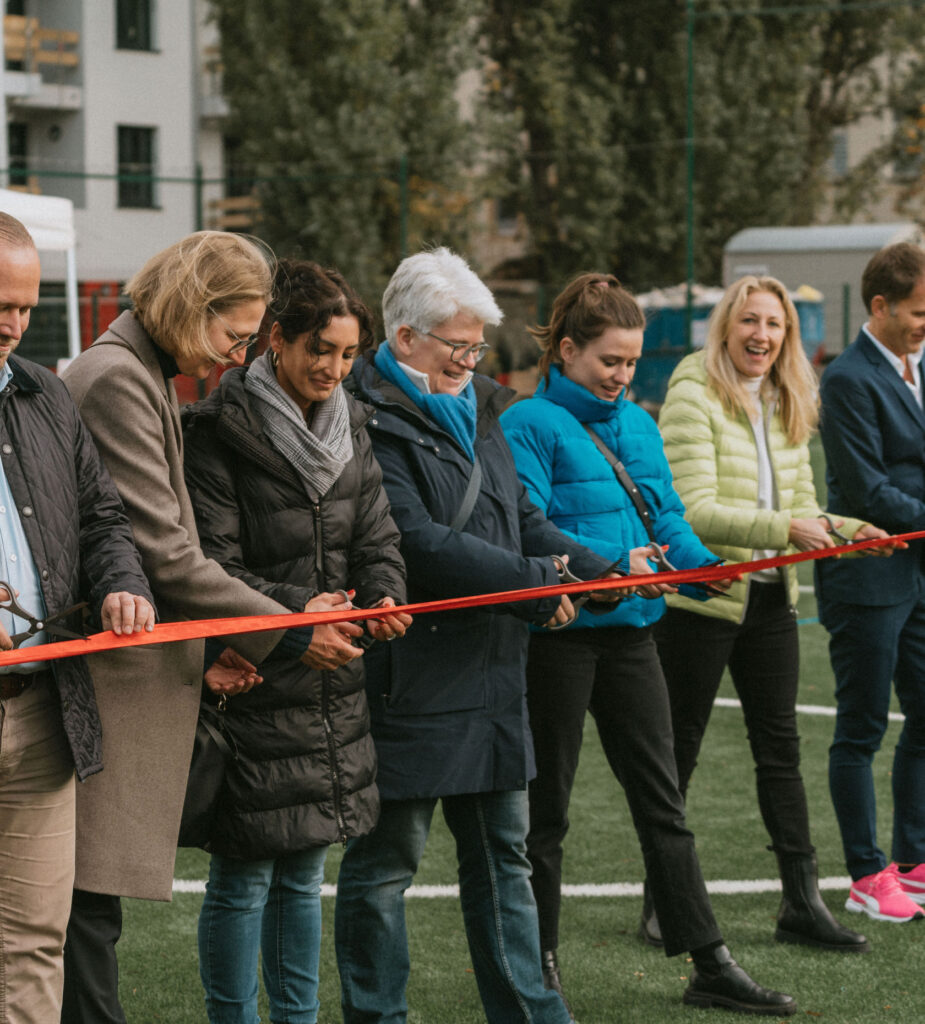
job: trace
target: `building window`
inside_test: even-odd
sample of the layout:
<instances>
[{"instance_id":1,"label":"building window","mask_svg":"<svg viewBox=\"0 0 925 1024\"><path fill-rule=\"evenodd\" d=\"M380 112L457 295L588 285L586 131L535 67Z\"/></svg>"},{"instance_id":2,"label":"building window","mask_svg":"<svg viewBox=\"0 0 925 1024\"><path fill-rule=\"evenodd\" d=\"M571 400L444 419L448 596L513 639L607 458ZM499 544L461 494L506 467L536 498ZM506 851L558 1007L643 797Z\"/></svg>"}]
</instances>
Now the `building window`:
<instances>
[{"instance_id":1,"label":"building window","mask_svg":"<svg viewBox=\"0 0 925 1024\"><path fill-rule=\"evenodd\" d=\"M153 49L153 35L152 0L116 0L116 48L123 49L149 51Z\"/></svg>"},{"instance_id":2,"label":"building window","mask_svg":"<svg viewBox=\"0 0 925 1024\"><path fill-rule=\"evenodd\" d=\"M27 160L28 142L28 126L24 123L11 122L8 126L8 136L9 184L13 186L28 186Z\"/></svg>"},{"instance_id":3,"label":"building window","mask_svg":"<svg viewBox=\"0 0 925 1024\"><path fill-rule=\"evenodd\" d=\"M251 195L254 187L253 172L243 161L241 154L243 148L239 140L228 136L223 136L223 156L225 172L225 196L230 197L239 197Z\"/></svg>"},{"instance_id":4,"label":"building window","mask_svg":"<svg viewBox=\"0 0 925 1024\"><path fill-rule=\"evenodd\" d=\"M151 208L155 206L155 141L156 129L144 127L118 126L118 207Z\"/></svg>"},{"instance_id":5,"label":"building window","mask_svg":"<svg viewBox=\"0 0 925 1024\"><path fill-rule=\"evenodd\" d=\"M849 164L848 135L843 129L833 132L832 141L832 151L830 161L830 176L837 179L843 178L848 174Z\"/></svg>"}]
</instances>

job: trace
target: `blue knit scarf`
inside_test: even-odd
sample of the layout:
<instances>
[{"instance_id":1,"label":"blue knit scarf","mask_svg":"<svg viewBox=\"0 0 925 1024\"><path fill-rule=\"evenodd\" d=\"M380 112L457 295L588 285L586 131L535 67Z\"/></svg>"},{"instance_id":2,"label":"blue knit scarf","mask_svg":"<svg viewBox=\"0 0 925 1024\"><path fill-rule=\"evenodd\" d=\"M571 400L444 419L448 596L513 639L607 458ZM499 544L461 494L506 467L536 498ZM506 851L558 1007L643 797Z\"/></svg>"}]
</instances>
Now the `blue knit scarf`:
<instances>
[{"instance_id":1,"label":"blue knit scarf","mask_svg":"<svg viewBox=\"0 0 925 1024\"><path fill-rule=\"evenodd\" d=\"M471 379L459 395L425 393L419 389L403 370L401 365L395 358L388 343L384 341L377 349L374 362L381 375L397 387L409 398L431 419L446 431L460 446L470 459L474 461L474 444L476 432L477 405L475 391Z\"/></svg>"}]
</instances>

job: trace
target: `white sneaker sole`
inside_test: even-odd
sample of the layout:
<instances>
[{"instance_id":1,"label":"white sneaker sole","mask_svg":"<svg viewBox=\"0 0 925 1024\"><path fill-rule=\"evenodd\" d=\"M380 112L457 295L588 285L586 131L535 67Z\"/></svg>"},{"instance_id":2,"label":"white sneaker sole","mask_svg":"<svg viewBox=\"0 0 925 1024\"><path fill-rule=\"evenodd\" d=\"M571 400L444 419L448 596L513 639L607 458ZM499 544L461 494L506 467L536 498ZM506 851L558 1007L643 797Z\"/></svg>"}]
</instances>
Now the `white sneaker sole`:
<instances>
[{"instance_id":1,"label":"white sneaker sole","mask_svg":"<svg viewBox=\"0 0 925 1024\"><path fill-rule=\"evenodd\" d=\"M904 894L910 899L918 905L925 906L925 887L921 888L911 889L901 882L901 887Z\"/></svg>"},{"instance_id":2,"label":"white sneaker sole","mask_svg":"<svg viewBox=\"0 0 925 1024\"><path fill-rule=\"evenodd\" d=\"M863 913L874 920L889 923L906 923L920 919L925 915L922 910L905 917L881 914L876 900L859 893L856 897L850 894L846 901L845 908L848 912Z\"/></svg>"}]
</instances>

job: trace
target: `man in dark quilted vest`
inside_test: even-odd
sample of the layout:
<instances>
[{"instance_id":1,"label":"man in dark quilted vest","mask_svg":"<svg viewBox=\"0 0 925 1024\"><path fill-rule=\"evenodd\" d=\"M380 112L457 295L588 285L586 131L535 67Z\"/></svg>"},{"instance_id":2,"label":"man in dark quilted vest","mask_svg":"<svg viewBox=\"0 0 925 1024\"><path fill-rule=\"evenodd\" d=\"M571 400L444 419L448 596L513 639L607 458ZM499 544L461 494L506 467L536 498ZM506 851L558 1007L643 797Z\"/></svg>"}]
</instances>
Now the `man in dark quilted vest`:
<instances>
[{"instance_id":1,"label":"man in dark quilted vest","mask_svg":"<svg viewBox=\"0 0 925 1024\"><path fill-rule=\"evenodd\" d=\"M0 651L56 639L44 629L23 640L32 623L9 607L14 597L19 611L46 620L87 599L94 626L125 633L153 628L155 615L149 589L119 497L64 386L49 370L14 355L39 294L40 264L34 242L20 221L0 212ZM43 663L38 649L34 662L0 665L0 1024L46 1024L59 1020L63 979L62 954L74 873L75 782L101 770L99 723L89 673L82 656Z\"/></svg>"}]
</instances>

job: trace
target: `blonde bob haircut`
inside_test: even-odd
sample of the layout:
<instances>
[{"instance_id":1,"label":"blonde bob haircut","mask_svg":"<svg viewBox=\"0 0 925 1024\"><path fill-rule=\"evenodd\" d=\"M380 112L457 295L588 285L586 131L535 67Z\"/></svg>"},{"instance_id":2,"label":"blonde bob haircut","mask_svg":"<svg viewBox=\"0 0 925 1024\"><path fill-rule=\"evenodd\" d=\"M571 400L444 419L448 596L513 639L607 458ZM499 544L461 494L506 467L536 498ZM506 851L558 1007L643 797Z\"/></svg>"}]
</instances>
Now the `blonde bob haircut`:
<instances>
[{"instance_id":1,"label":"blonde bob haircut","mask_svg":"<svg viewBox=\"0 0 925 1024\"><path fill-rule=\"evenodd\" d=\"M276 259L262 243L234 233L215 231L201 231L185 237L152 257L126 284L125 293L132 299L135 317L161 348L175 358L198 360L204 358L225 365L230 361L215 350L209 339L208 328L214 316L223 314L239 303L254 300L269 302Z\"/></svg>"},{"instance_id":2,"label":"blonde bob haircut","mask_svg":"<svg viewBox=\"0 0 925 1024\"><path fill-rule=\"evenodd\" d=\"M780 352L761 386L761 396L767 400L775 396L785 434L791 446L806 443L816 429L819 415L819 398L816 377L805 354L800 334L798 314L786 288L778 279L748 275L737 280L729 286L710 316L705 347L705 366L710 384L718 396L727 415L734 418L741 410L754 417L758 412L729 354L727 343L730 328L740 315L750 295L759 292L771 294L779 300L784 310L785 332Z\"/></svg>"}]
</instances>

